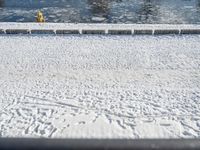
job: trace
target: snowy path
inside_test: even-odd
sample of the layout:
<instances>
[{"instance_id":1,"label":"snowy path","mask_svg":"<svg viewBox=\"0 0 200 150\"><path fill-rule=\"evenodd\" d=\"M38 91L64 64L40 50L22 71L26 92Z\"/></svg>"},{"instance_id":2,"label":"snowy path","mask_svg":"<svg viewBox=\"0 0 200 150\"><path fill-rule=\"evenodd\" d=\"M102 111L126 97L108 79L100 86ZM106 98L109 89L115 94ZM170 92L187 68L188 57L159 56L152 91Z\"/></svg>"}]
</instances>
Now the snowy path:
<instances>
[{"instance_id":1,"label":"snowy path","mask_svg":"<svg viewBox=\"0 0 200 150\"><path fill-rule=\"evenodd\" d=\"M85 137L89 138L93 137L98 138L169 138L173 137L177 138L196 137L200 138L200 36L114 36L0 36L0 136L5 137L19 136L28 137L67 137L80 138Z\"/></svg>"}]
</instances>

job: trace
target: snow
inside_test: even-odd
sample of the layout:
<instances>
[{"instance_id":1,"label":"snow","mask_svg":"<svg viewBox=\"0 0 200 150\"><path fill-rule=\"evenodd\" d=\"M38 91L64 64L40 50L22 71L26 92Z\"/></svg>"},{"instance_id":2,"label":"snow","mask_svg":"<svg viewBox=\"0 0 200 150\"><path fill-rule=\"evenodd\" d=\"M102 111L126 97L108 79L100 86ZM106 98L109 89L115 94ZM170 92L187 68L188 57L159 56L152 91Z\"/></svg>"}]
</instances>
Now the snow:
<instances>
[{"instance_id":1,"label":"snow","mask_svg":"<svg viewBox=\"0 0 200 150\"><path fill-rule=\"evenodd\" d=\"M18 36L1 35L0 41L0 137L28 137L67 138L179 138L200 138L200 132L200 36L96 36L41 36L36 35Z\"/></svg>"},{"instance_id":2,"label":"snow","mask_svg":"<svg viewBox=\"0 0 200 150\"><path fill-rule=\"evenodd\" d=\"M134 30L135 29L147 30L164 29L179 29L177 30L186 29L200 29L200 25L196 24L173 24L175 25L169 24L108 24L90 23L92 24L80 23L77 24L73 23L14 23L0 22L0 29L5 29L3 30L10 29L30 29L28 30L37 29L50 29L54 30L59 29L75 29L79 30L86 29L92 29L96 30L99 29L103 30L116 29Z\"/></svg>"},{"instance_id":3,"label":"snow","mask_svg":"<svg viewBox=\"0 0 200 150\"><path fill-rule=\"evenodd\" d=\"M103 17L92 17L92 19L90 20L97 22L101 22L107 19Z\"/></svg>"}]
</instances>

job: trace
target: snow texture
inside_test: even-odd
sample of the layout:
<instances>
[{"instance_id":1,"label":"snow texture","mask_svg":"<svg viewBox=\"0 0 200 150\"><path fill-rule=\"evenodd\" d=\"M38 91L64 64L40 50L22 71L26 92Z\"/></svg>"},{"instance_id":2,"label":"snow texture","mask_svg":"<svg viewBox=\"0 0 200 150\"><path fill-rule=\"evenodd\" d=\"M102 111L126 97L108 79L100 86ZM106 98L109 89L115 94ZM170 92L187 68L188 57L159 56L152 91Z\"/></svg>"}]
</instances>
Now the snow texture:
<instances>
[{"instance_id":1,"label":"snow texture","mask_svg":"<svg viewBox=\"0 0 200 150\"><path fill-rule=\"evenodd\" d=\"M200 36L96 36L13 36L1 35L0 41L0 137L28 137L67 138L180 138L200 138Z\"/></svg>"},{"instance_id":2,"label":"snow texture","mask_svg":"<svg viewBox=\"0 0 200 150\"><path fill-rule=\"evenodd\" d=\"M103 30L114 29L124 29L128 30L139 29L145 30L164 29L179 29L177 30L184 29L200 29L200 25L196 24L173 24L175 25L167 24L92 24L80 23L76 24L72 23L14 23L0 22L0 29L5 29L3 30L10 29L26 29L30 30L35 29L50 29L54 30L59 29L71 29L69 30L75 29L79 30L86 29L99 29Z\"/></svg>"}]
</instances>

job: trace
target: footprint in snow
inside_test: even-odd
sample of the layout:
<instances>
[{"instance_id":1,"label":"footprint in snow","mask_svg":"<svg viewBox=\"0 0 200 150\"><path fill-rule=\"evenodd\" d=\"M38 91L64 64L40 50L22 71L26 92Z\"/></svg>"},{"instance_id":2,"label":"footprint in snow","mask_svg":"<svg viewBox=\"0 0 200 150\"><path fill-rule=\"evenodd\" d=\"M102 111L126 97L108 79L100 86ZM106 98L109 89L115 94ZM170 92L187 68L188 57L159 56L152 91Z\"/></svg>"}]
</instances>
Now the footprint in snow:
<instances>
[{"instance_id":1,"label":"footprint in snow","mask_svg":"<svg viewBox=\"0 0 200 150\"><path fill-rule=\"evenodd\" d=\"M165 123L160 123L161 126L166 126L164 127L168 126L171 126L171 124Z\"/></svg>"},{"instance_id":2,"label":"footprint in snow","mask_svg":"<svg viewBox=\"0 0 200 150\"><path fill-rule=\"evenodd\" d=\"M86 122L84 121L80 121L79 124L86 124Z\"/></svg>"}]
</instances>

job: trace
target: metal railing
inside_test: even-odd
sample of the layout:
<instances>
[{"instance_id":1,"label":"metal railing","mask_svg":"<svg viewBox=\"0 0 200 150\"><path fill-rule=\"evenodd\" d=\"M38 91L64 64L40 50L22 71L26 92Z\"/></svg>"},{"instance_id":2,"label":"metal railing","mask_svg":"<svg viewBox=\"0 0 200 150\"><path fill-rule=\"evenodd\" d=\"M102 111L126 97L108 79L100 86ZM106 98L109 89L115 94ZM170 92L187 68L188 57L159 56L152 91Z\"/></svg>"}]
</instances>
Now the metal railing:
<instances>
[{"instance_id":1,"label":"metal railing","mask_svg":"<svg viewBox=\"0 0 200 150\"><path fill-rule=\"evenodd\" d=\"M179 29L181 30L175 29L147 29L140 29L130 30L126 29L122 30L123 29L117 30L118 29L102 30L97 29L95 30L90 30L82 29L84 30L67 29L69 30L63 29L54 30L52 29L31 29L33 30L27 29L5 29L7 30L0 29L0 34L54 34L59 35L78 34L87 34L92 35L90 34L99 35L173 35L192 34L200 34L200 29Z\"/></svg>"},{"instance_id":2,"label":"metal railing","mask_svg":"<svg viewBox=\"0 0 200 150\"><path fill-rule=\"evenodd\" d=\"M107 30L84 30L73 30L75 29L69 30L64 30L58 29L60 30L41 29L35 29L31 30L27 29L8 29L6 30L0 29L0 34L60 34L58 35L64 34L62 35L71 34L93 34L97 35L99 34L104 35L102 34L115 35L163 35L172 34L176 35L183 34L200 34L200 30L195 29L179 30L178 29L176 30L172 29L171 31L170 29L164 30L145 30L147 29L141 30L114 30L114 29L106 31Z\"/></svg>"}]
</instances>

